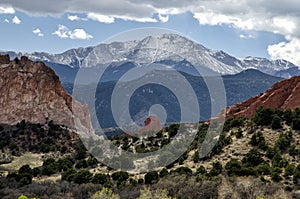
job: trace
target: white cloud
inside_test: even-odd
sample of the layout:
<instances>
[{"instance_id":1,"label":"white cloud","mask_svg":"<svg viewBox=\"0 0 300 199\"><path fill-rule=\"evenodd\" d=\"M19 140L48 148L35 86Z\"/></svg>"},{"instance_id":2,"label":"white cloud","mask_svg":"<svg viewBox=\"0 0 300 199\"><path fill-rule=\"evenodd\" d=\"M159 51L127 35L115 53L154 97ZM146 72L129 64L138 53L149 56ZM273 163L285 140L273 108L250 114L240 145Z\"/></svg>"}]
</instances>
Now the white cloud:
<instances>
[{"instance_id":1,"label":"white cloud","mask_svg":"<svg viewBox=\"0 0 300 199\"><path fill-rule=\"evenodd\" d=\"M142 22L166 22L169 18L166 16L189 12L193 14L194 18L198 20L200 24L212 25L227 24L239 29L244 30L266 31L284 35L287 40L286 45L277 44L277 48L283 48L283 51L291 44L295 42L290 38L300 39L300 17L299 12L300 4L300 0L288 0L284 1L280 0L265 1L261 0L256 1L248 0L194 0L184 1L180 0L164 1L136 0L120 0L98 1L74 0L28 0L24 1L16 0L1 0L1 4L6 6L0 7L0 12L7 12L14 13L14 8L32 15L61 15L65 13L86 13L90 20L94 20L103 23L112 23L117 19L128 20ZM68 19L78 20L74 16ZM158 18L156 21L155 17L158 13ZM300 65L298 60L296 64Z\"/></svg>"},{"instance_id":2,"label":"white cloud","mask_svg":"<svg viewBox=\"0 0 300 199\"><path fill-rule=\"evenodd\" d=\"M68 20L73 21L86 21L89 19L87 18L82 18L77 15L68 15Z\"/></svg>"},{"instance_id":3,"label":"white cloud","mask_svg":"<svg viewBox=\"0 0 300 199\"><path fill-rule=\"evenodd\" d=\"M57 30L51 34L56 35L61 38L79 39L82 40L88 40L93 38L93 36L87 33L86 32L84 29L79 29L69 30L69 28L63 25L59 25Z\"/></svg>"},{"instance_id":4,"label":"white cloud","mask_svg":"<svg viewBox=\"0 0 300 199\"><path fill-rule=\"evenodd\" d=\"M207 25L214 25L227 24L239 29L248 31L250 30L271 32L285 36L287 42L283 42L269 46L268 51L272 59L285 59L300 66L299 51L297 45L300 40L300 17L299 13L300 1L292 0L285 1L284 4L278 0L270 1L231 0L226 0L222 1L216 1L213 3L206 1L198 8L193 8L194 18L198 20L200 24ZM241 34L240 38L249 38L247 35Z\"/></svg>"},{"instance_id":5,"label":"white cloud","mask_svg":"<svg viewBox=\"0 0 300 199\"><path fill-rule=\"evenodd\" d=\"M43 37L44 35L39 28L37 28L33 30L33 33L40 37Z\"/></svg>"},{"instance_id":6,"label":"white cloud","mask_svg":"<svg viewBox=\"0 0 300 199\"><path fill-rule=\"evenodd\" d=\"M75 39L88 40L93 38L93 36L89 34L86 33L84 29L76 29L74 30L69 32L69 35L70 39Z\"/></svg>"},{"instance_id":7,"label":"white cloud","mask_svg":"<svg viewBox=\"0 0 300 199\"><path fill-rule=\"evenodd\" d=\"M13 20L12 18L12 23L17 24L17 25L21 23L21 20L16 16L14 16Z\"/></svg>"},{"instance_id":8,"label":"white cloud","mask_svg":"<svg viewBox=\"0 0 300 199\"><path fill-rule=\"evenodd\" d=\"M158 17L161 22L164 23L168 22L169 19L169 15L159 14L158 13Z\"/></svg>"},{"instance_id":9,"label":"white cloud","mask_svg":"<svg viewBox=\"0 0 300 199\"><path fill-rule=\"evenodd\" d=\"M99 14L93 13L88 13L87 18L89 19L103 23L110 24L110 23L114 23L114 19L115 21L114 17L107 16Z\"/></svg>"},{"instance_id":10,"label":"white cloud","mask_svg":"<svg viewBox=\"0 0 300 199\"><path fill-rule=\"evenodd\" d=\"M141 17L139 18L127 16L115 16L115 18L117 18L127 21L134 21L144 23L148 22L153 23L157 22L157 20L153 18L149 17L145 17L143 18Z\"/></svg>"},{"instance_id":11,"label":"white cloud","mask_svg":"<svg viewBox=\"0 0 300 199\"><path fill-rule=\"evenodd\" d=\"M56 35L61 38L69 38L69 30L66 26L62 25L58 25L58 30L57 30L51 34Z\"/></svg>"},{"instance_id":12,"label":"white cloud","mask_svg":"<svg viewBox=\"0 0 300 199\"><path fill-rule=\"evenodd\" d=\"M283 59L291 61L293 63L300 63L300 40L295 38L294 38L287 42L281 42L277 44L271 45L268 48L268 52L270 55L272 59Z\"/></svg>"},{"instance_id":13,"label":"white cloud","mask_svg":"<svg viewBox=\"0 0 300 199\"><path fill-rule=\"evenodd\" d=\"M102 23L110 24L115 22L115 19L121 19L127 21L133 21L145 23L148 22L154 23L158 21L157 20L153 18L149 17L137 17L127 16L115 15L109 16L100 14L92 13L88 13L87 15L87 19L93 20ZM164 20L166 20L165 17Z\"/></svg>"},{"instance_id":14,"label":"white cloud","mask_svg":"<svg viewBox=\"0 0 300 199\"><path fill-rule=\"evenodd\" d=\"M243 39L251 39L255 37L251 34L240 34L240 36L239 37Z\"/></svg>"},{"instance_id":15,"label":"white cloud","mask_svg":"<svg viewBox=\"0 0 300 199\"><path fill-rule=\"evenodd\" d=\"M8 7L0 6L0 14L14 14L15 12L14 8L10 7Z\"/></svg>"},{"instance_id":16,"label":"white cloud","mask_svg":"<svg viewBox=\"0 0 300 199\"><path fill-rule=\"evenodd\" d=\"M82 19L80 18L76 15L69 15L68 18L70 21L78 21Z\"/></svg>"}]
</instances>

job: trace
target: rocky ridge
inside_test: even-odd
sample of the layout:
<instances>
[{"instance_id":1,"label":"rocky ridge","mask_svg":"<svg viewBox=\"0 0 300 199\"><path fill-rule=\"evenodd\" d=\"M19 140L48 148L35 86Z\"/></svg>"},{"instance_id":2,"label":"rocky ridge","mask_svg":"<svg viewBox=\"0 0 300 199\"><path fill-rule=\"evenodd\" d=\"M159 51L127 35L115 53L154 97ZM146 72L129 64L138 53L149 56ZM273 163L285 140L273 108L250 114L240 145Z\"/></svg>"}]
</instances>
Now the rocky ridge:
<instances>
[{"instance_id":1,"label":"rocky ridge","mask_svg":"<svg viewBox=\"0 0 300 199\"><path fill-rule=\"evenodd\" d=\"M117 66L121 66L127 62L131 62L138 66L142 66L154 62L164 62L167 66L175 67L166 63L166 61L177 63L185 62L198 68L204 68L212 72L216 72L223 75L228 74L236 74L247 69L256 69L268 74L287 78L295 74L299 73L299 67L285 60L270 60L263 58L256 57L236 58L222 51L209 49L198 43L180 35L174 34L161 34L163 35L145 37L144 39L121 42L102 43L96 46L84 48L71 49L65 52L58 54L51 54L43 52L25 53L9 51L0 51L0 54L8 54L12 57L20 57L24 55L30 58L31 60L47 62L49 66L54 68L55 65L59 64L65 67L69 70L75 70L79 68L91 68L107 64L113 64ZM184 72L189 72L188 68L183 63L181 69ZM115 66L116 71L122 69Z\"/></svg>"},{"instance_id":2,"label":"rocky ridge","mask_svg":"<svg viewBox=\"0 0 300 199\"><path fill-rule=\"evenodd\" d=\"M48 120L53 120L54 123L63 125L75 129L79 125L82 131L82 128L91 130L90 114L87 105L82 105L71 97L62 86L58 76L54 72L53 70L41 62L33 62L23 55L20 60L18 59L11 61L9 55L4 56L0 56L0 123L10 124L14 124L22 120L34 123L44 123ZM76 126L74 120L78 121Z\"/></svg>"},{"instance_id":3,"label":"rocky ridge","mask_svg":"<svg viewBox=\"0 0 300 199\"><path fill-rule=\"evenodd\" d=\"M300 76L296 76L289 79L281 81L275 84L269 89L264 93L249 99L241 103L231 106L227 108L226 113L227 117L242 117L249 118L253 117L256 111L259 107L264 106L274 109L283 109L281 110L289 109L293 109L300 106Z\"/></svg>"}]
</instances>

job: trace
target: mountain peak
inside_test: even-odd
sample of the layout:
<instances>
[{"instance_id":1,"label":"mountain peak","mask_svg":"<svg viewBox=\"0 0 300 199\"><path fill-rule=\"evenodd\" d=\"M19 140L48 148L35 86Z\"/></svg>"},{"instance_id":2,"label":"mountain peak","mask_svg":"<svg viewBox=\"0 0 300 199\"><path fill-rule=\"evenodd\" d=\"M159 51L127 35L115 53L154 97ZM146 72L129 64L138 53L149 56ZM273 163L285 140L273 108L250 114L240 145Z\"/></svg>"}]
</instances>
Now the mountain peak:
<instances>
[{"instance_id":1,"label":"mountain peak","mask_svg":"<svg viewBox=\"0 0 300 199\"><path fill-rule=\"evenodd\" d=\"M137 65L147 64L166 60L170 60L178 62L185 60L189 62L195 67L205 67L215 72L222 74L235 74L250 68L256 69L271 75L281 75L280 71L285 70L284 76L293 76L292 71L288 70L296 66L293 64L284 60L277 60L271 61L265 58L253 57L248 57L239 59L232 56L221 50L211 50L181 35L172 33L166 33L160 35L152 36L148 36L143 39L123 42L117 41L110 43L103 43L93 47L72 49L60 54L36 53L26 54L28 53L20 53L8 52L13 57L21 57L23 54L36 61L46 61L51 67L51 63L69 66L70 68L93 67L103 64L107 64L128 61L135 63ZM5 54L5 52L1 52L1 54Z\"/></svg>"}]
</instances>

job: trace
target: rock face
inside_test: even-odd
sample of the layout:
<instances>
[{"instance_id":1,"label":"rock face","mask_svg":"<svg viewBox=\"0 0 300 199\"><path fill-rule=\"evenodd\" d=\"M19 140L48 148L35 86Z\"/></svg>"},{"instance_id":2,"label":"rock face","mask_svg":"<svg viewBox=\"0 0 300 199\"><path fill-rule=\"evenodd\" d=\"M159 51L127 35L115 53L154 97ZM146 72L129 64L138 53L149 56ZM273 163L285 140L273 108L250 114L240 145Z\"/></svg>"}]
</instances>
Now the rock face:
<instances>
[{"instance_id":1,"label":"rock face","mask_svg":"<svg viewBox=\"0 0 300 199\"><path fill-rule=\"evenodd\" d=\"M144 125L144 127L140 128L138 134L141 135L146 132L151 132L151 131L155 132L159 132L163 127L161 125L159 118L155 116L151 116L147 118L146 119L144 122L145 127Z\"/></svg>"},{"instance_id":2,"label":"rock face","mask_svg":"<svg viewBox=\"0 0 300 199\"><path fill-rule=\"evenodd\" d=\"M269 89L264 93L255 97L249 99L244 102L235 105L227 108L226 113L227 117L241 117L250 118L254 115L256 111L260 106L264 106L275 109L292 109L300 106L300 76L296 76L289 79L281 81L275 84Z\"/></svg>"},{"instance_id":3,"label":"rock face","mask_svg":"<svg viewBox=\"0 0 300 199\"><path fill-rule=\"evenodd\" d=\"M14 124L22 120L24 120L35 123L45 123L47 119L52 120L57 124L64 125L75 129L75 124L74 120L79 121L80 125L85 127L87 129L91 129L90 114L86 105L82 105L76 101L64 90L58 77L53 70L41 62L34 62L23 56L21 60L15 59L14 61L10 61L9 56L0 56L0 123Z\"/></svg>"}]
</instances>

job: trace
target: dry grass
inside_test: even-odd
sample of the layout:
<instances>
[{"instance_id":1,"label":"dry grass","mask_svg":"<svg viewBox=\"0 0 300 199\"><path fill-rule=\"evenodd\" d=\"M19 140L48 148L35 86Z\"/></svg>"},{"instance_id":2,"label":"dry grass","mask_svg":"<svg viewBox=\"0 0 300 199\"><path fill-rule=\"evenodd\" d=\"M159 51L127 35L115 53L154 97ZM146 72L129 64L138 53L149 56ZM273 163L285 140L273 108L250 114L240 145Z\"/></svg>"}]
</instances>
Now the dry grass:
<instances>
[{"instance_id":1,"label":"dry grass","mask_svg":"<svg viewBox=\"0 0 300 199\"><path fill-rule=\"evenodd\" d=\"M12 162L8 164L5 164L1 165L1 170L13 171L17 171L20 167L27 164L32 168L42 166L43 162L42 160L43 154L29 153L24 153L24 154L18 157L14 156L13 158L14 158Z\"/></svg>"},{"instance_id":2,"label":"dry grass","mask_svg":"<svg viewBox=\"0 0 300 199\"><path fill-rule=\"evenodd\" d=\"M175 164L175 168L182 166L187 166L195 172L198 167L202 165L208 170L212 169L213 162L219 161L223 166L232 158L235 158L240 160L249 152L252 147L249 143L253 134L254 133L248 133L249 129L250 128L244 127L242 129L243 133L243 137L237 139L235 135L231 135L239 129L234 128L226 135L231 137L232 141L231 143L223 148L223 152L217 155L214 155L211 159L199 161L198 163L194 163L192 159L195 150L190 151L188 155L188 159L184 163L184 165ZM286 125L283 125L283 128L278 130L273 130L269 128L263 127L256 130L262 132L268 146L270 147L274 147L276 141L279 137L281 133L290 131L290 127ZM300 148L300 135L299 131L293 131L293 139L291 144L293 144L298 148ZM296 166L300 161L300 157L292 157L287 154L285 154L282 156Z\"/></svg>"},{"instance_id":3,"label":"dry grass","mask_svg":"<svg viewBox=\"0 0 300 199\"><path fill-rule=\"evenodd\" d=\"M291 193L287 192L278 184L264 184L260 182L259 181L259 180L253 177L241 177L231 178L229 179L223 176L222 181L218 188L218 194L220 199L239 199L241 198L246 199L250 199L254 198L261 197L265 199L287 199L292 198Z\"/></svg>"}]
</instances>

